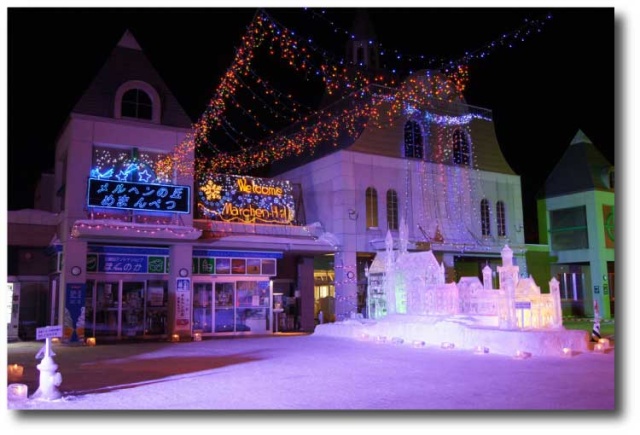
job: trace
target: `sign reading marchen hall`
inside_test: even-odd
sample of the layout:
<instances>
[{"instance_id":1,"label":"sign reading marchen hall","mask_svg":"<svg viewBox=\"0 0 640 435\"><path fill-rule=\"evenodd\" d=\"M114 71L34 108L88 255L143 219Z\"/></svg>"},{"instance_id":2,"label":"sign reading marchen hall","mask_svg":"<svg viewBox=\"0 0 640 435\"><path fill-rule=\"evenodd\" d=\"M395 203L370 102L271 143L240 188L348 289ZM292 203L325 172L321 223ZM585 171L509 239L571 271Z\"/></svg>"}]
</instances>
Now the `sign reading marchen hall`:
<instances>
[{"instance_id":1,"label":"sign reading marchen hall","mask_svg":"<svg viewBox=\"0 0 640 435\"><path fill-rule=\"evenodd\" d=\"M88 207L97 207L178 213L190 213L190 186L175 185L153 184L97 179L89 178L87 203Z\"/></svg>"},{"instance_id":2,"label":"sign reading marchen hall","mask_svg":"<svg viewBox=\"0 0 640 435\"><path fill-rule=\"evenodd\" d=\"M291 184L287 181L243 176L216 174L207 177L202 180L198 189L199 205L205 215L214 219L229 222L290 224L294 219L295 212Z\"/></svg>"}]
</instances>

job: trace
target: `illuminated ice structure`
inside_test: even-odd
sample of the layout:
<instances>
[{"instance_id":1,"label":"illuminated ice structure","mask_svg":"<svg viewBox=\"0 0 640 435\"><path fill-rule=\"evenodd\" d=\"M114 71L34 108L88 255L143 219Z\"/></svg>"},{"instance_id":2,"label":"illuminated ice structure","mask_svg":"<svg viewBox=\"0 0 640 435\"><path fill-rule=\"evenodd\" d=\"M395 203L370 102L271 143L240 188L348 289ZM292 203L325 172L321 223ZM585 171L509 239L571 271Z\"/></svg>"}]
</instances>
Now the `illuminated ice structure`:
<instances>
[{"instance_id":1,"label":"illuminated ice structure","mask_svg":"<svg viewBox=\"0 0 640 435\"><path fill-rule=\"evenodd\" d=\"M525 352L532 355L565 356L567 348L576 353L588 351L589 336L586 331L567 330L563 327L558 281L554 278L549 282L550 293L542 293L532 277L519 278L519 267L513 264L513 252L506 244L502 251L502 266L498 266L499 289L492 289L492 270L487 265L483 270L483 282L476 277L462 277L458 283L446 283L444 266L439 264L432 251L407 252L407 241L401 224L399 250L393 250L393 240L389 231L386 240L386 250L377 254L368 272L368 319L355 318L331 324L319 325L314 334L377 340L378 342L417 343L461 349L481 349L485 352L512 355Z\"/></svg>"}]
</instances>

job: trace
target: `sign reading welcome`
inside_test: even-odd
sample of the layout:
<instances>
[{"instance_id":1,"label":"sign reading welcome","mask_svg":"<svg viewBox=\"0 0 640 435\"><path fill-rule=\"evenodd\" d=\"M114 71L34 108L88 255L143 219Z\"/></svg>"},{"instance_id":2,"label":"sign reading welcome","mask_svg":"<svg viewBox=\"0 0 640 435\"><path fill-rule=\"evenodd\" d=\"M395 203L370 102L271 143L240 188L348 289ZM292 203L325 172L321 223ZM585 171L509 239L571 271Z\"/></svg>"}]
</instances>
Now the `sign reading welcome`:
<instances>
[{"instance_id":1,"label":"sign reading welcome","mask_svg":"<svg viewBox=\"0 0 640 435\"><path fill-rule=\"evenodd\" d=\"M203 180L198 188L199 205L206 216L219 220L230 222L290 224L294 219L295 211L291 184L287 181L241 176L216 174L209 176Z\"/></svg>"},{"instance_id":2,"label":"sign reading welcome","mask_svg":"<svg viewBox=\"0 0 640 435\"><path fill-rule=\"evenodd\" d=\"M89 178L87 205L91 207L98 207L162 212L185 213L190 213L190 186L153 184L118 181Z\"/></svg>"}]
</instances>

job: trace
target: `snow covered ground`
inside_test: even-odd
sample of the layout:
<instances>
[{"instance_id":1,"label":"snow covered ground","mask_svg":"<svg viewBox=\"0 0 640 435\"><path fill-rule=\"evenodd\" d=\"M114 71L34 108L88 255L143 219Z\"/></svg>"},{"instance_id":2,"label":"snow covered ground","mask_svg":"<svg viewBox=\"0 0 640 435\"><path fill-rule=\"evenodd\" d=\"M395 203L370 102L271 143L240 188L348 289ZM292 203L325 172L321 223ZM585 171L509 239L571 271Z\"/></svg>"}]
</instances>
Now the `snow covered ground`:
<instances>
[{"instance_id":1,"label":"snow covered ground","mask_svg":"<svg viewBox=\"0 0 640 435\"><path fill-rule=\"evenodd\" d=\"M280 335L268 337L217 338L198 342L121 344L99 344L95 347L53 344L54 358L63 379L58 389L64 394L60 400L8 401L8 409L43 410L130 410L135 409L164 410L460 410L613 410L616 404L615 381L615 348L606 353L582 352L568 358L538 356L522 359L489 353L477 354L471 350L455 349L445 350L433 344L415 348L413 343L377 343L374 339L360 340L317 335ZM37 390L39 373L35 356L43 342L9 344L8 364L17 363L26 366L23 382L29 386L29 397Z\"/></svg>"}]
</instances>

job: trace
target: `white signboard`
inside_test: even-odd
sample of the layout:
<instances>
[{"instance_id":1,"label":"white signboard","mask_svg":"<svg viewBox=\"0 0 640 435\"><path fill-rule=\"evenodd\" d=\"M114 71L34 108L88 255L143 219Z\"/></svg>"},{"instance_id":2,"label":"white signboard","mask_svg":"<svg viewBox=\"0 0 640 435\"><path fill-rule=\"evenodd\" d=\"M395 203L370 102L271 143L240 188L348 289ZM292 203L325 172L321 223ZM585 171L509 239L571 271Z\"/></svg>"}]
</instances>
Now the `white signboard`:
<instances>
[{"instance_id":1,"label":"white signboard","mask_svg":"<svg viewBox=\"0 0 640 435\"><path fill-rule=\"evenodd\" d=\"M36 339L39 340L50 338L58 337L62 337L63 330L61 325L56 326L49 326L38 328L36 330Z\"/></svg>"}]
</instances>

